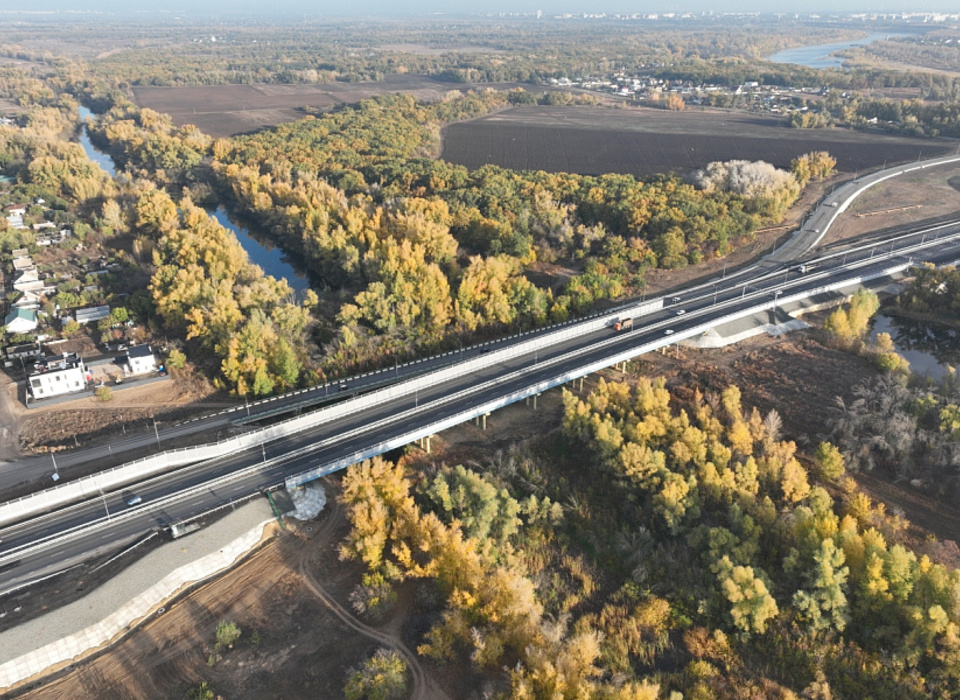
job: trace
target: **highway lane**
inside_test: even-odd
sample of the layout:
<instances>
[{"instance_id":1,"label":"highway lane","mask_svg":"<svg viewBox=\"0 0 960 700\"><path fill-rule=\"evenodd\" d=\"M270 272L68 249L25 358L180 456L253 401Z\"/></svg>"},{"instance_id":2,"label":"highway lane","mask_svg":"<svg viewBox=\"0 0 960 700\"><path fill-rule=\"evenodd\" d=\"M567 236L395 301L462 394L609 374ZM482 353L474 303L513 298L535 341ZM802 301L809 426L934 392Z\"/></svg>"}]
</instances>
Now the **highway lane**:
<instances>
[{"instance_id":1,"label":"highway lane","mask_svg":"<svg viewBox=\"0 0 960 700\"><path fill-rule=\"evenodd\" d=\"M282 412L324 404L341 398L341 381L334 381L320 386L229 409L155 432L131 434L108 444L64 452L59 455L55 467L52 459L47 457L30 457L0 465L0 492L32 482L40 489L57 468L60 477L67 478L92 462L110 460L112 464L118 455L129 450L157 445L159 451L166 443L180 437L234 425L247 419L255 420ZM724 271L723 278L731 280L753 278L773 272L806 254L819 243L839 214L843 212L854 198L874 185L899 175L960 160L959 156L946 156L923 162L903 164L870 174L840 185L829 192L800 228L785 243L761 260L728 274ZM492 347L503 347L524 339L512 337L398 366L346 379L347 395L385 385L477 355ZM685 292L689 294L705 286L701 285ZM552 329L541 329L535 333L547 333Z\"/></svg>"},{"instance_id":2,"label":"highway lane","mask_svg":"<svg viewBox=\"0 0 960 700\"><path fill-rule=\"evenodd\" d=\"M131 490L143 499L142 505L129 509L125 504L126 492L113 493L0 532L0 591L63 567L109 545L129 540L153 528L167 526L218 504L228 503L265 487L277 485L290 476L435 422L437 418L493 399L644 344L667 338L667 329L677 334L703 324L707 320L755 306L760 300L820 287L856 263L864 264L859 274L869 274L890 265L890 259L878 259L877 249L864 249L816 261L814 270L806 274L787 270L747 286L731 279L714 291L688 297L680 303L643 319L633 331L617 334L608 328L484 369L382 404L367 412L347 416L311 430L264 446L153 478ZM937 262L953 261L960 253L957 242L924 241L929 251L905 256ZM92 523L99 523L100 529L41 551L18 551L46 538ZM239 470L248 470L242 478L224 483L209 483L227 477ZM176 493L193 487L197 492L183 499L171 499ZM913 238L922 239L930 234L918 233ZM307 454L284 455L307 449Z\"/></svg>"}]
</instances>

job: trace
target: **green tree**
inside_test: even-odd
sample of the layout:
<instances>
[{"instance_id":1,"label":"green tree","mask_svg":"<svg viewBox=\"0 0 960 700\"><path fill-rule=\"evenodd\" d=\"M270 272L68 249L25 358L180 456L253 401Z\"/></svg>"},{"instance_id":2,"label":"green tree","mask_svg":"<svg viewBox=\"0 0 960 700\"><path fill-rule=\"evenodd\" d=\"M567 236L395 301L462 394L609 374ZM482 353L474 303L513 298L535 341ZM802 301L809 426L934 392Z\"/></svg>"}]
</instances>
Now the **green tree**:
<instances>
[{"instance_id":1,"label":"green tree","mask_svg":"<svg viewBox=\"0 0 960 700\"><path fill-rule=\"evenodd\" d=\"M776 603L763 579L756 575L754 569L748 566L734 566L728 557L724 556L718 564L721 590L725 598L731 604L730 613L735 627L748 634L763 634L770 619L776 616L779 611Z\"/></svg>"},{"instance_id":2,"label":"green tree","mask_svg":"<svg viewBox=\"0 0 960 700\"><path fill-rule=\"evenodd\" d=\"M848 603L846 595L847 581L849 570L844 564L845 558L843 550L836 547L832 538L823 539L818 551L814 554L814 566L807 575L808 587L796 592L793 597L793 605L797 613L798 621L807 631L814 635L831 630L842 632L849 621Z\"/></svg>"},{"instance_id":3,"label":"green tree","mask_svg":"<svg viewBox=\"0 0 960 700\"><path fill-rule=\"evenodd\" d=\"M238 641L242 634L241 630L237 624L233 622L229 622L224 620L219 623L216 629L215 636L216 641L215 648L218 651L225 648L229 648Z\"/></svg>"},{"instance_id":4,"label":"green tree","mask_svg":"<svg viewBox=\"0 0 960 700\"><path fill-rule=\"evenodd\" d=\"M821 442L818 446L815 455L817 471L821 478L828 480L836 480L843 476L845 472L845 460L840 450L829 442Z\"/></svg>"},{"instance_id":5,"label":"green tree","mask_svg":"<svg viewBox=\"0 0 960 700\"><path fill-rule=\"evenodd\" d=\"M407 694L407 663L397 651L381 648L373 656L351 672L344 689L344 694L347 700L398 700Z\"/></svg>"}]
</instances>

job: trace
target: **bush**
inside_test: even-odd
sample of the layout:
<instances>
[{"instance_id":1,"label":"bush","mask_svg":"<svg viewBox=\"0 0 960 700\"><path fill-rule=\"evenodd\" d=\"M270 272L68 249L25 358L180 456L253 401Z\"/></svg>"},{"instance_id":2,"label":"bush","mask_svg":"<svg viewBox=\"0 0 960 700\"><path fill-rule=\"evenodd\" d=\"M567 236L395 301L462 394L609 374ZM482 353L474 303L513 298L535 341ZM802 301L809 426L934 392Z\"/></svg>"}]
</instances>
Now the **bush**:
<instances>
[{"instance_id":1,"label":"bush","mask_svg":"<svg viewBox=\"0 0 960 700\"><path fill-rule=\"evenodd\" d=\"M103 402L109 402L112 398L112 393L111 389L107 386L100 386L95 389L94 395L97 400Z\"/></svg>"},{"instance_id":2,"label":"bush","mask_svg":"<svg viewBox=\"0 0 960 700\"><path fill-rule=\"evenodd\" d=\"M239 639L242 633L237 624L232 622L222 621L218 624L216 631L216 649L229 648Z\"/></svg>"},{"instance_id":3,"label":"bush","mask_svg":"<svg viewBox=\"0 0 960 700\"><path fill-rule=\"evenodd\" d=\"M404 697L407 690L407 664L397 651L381 648L368 660L351 672L343 693L348 700L392 700Z\"/></svg>"},{"instance_id":4,"label":"bush","mask_svg":"<svg viewBox=\"0 0 960 700\"><path fill-rule=\"evenodd\" d=\"M185 354L179 350L175 349L169 353L167 360L167 367L175 369L181 369L185 366L186 360Z\"/></svg>"}]
</instances>

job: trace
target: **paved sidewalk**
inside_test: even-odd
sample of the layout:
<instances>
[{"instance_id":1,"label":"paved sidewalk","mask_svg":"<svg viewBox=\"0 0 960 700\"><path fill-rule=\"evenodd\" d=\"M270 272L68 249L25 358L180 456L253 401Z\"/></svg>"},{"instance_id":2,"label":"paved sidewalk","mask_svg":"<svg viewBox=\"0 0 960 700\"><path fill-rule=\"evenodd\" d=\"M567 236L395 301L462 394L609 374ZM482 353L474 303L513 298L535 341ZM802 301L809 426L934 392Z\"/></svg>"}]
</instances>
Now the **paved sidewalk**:
<instances>
[{"instance_id":1,"label":"paved sidewalk","mask_svg":"<svg viewBox=\"0 0 960 700\"><path fill-rule=\"evenodd\" d=\"M258 498L198 532L163 545L78 601L0 634L0 692L56 666L71 662L119 637L188 585L208 578L228 568L262 540L265 526L274 521L270 506L265 499Z\"/></svg>"}]
</instances>

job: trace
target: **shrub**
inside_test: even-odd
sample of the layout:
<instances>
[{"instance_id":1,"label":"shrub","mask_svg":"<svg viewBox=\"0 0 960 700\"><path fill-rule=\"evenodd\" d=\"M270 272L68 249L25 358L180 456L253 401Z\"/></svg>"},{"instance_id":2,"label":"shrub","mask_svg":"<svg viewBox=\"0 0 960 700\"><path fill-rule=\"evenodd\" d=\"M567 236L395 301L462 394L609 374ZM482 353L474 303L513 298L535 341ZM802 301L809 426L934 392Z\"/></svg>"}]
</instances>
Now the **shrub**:
<instances>
[{"instance_id":1,"label":"shrub","mask_svg":"<svg viewBox=\"0 0 960 700\"><path fill-rule=\"evenodd\" d=\"M369 659L360 666L352 671L344 689L344 694L347 700L392 700L404 697L407 689L407 663L397 651L381 648Z\"/></svg>"},{"instance_id":2,"label":"shrub","mask_svg":"<svg viewBox=\"0 0 960 700\"><path fill-rule=\"evenodd\" d=\"M230 647L239 639L242 633L237 624L232 622L222 621L218 624L216 631L216 650Z\"/></svg>"}]
</instances>

